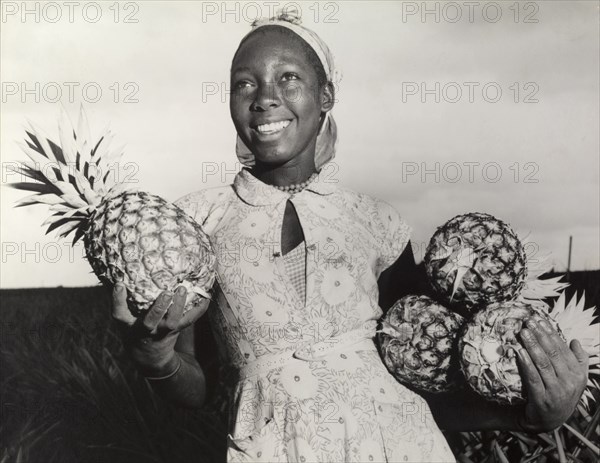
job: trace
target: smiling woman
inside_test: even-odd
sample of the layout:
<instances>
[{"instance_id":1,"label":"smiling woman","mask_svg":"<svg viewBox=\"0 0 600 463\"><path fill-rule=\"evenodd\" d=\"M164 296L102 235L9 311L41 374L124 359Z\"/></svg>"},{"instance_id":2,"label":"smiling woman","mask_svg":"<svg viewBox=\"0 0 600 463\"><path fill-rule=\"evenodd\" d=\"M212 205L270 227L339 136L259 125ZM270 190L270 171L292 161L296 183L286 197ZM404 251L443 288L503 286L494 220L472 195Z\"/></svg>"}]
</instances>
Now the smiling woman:
<instances>
[{"instance_id":1,"label":"smiling woman","mask_svg":"<svg viewBox=\"0 0 600 463\"><path fill-rule=\"evenodd\" d=\"M239 136L238 152L245 151L270 168L260 170L263 178L268 177L274 185L283 185L306 180L315 169L315 155L317 135L323 124L329 121L327 113L332 109L334 102L333 83L327 81L326 72L315 51L297 34L282 26L266 25L255 29L243 39L233 59L231 74L232 97L230 104L231 116Z\"/></svg>"},{"instance_id":2,"label":"smiling woman","mask_svg":"<svg viewBox=\"0 0 600 463\"><path fill-rule=\"evenodd\" d=\"M198 191L183 198L177 203L201 224L216 251L237 243L244 250L252 249L252 258L243 251L234 263L217 251L217 281L208 315L217 340L224 371L233 371L229 394L229 427L227 461L409 461L446 462L455 460L425 401L399 383L386 371L373 340L377 323L383 312L379 304L378 277L407 250L410 229L389 203L339 188L321 176L322 167L334 158L337 132L331 113L334 102L333 80L337 79L332 54L318 37L287 16L257 22L238 48L231 65L231 116L238 134L237 155L246 166L236 176L232 185ZM190 407L202 404L204 396L188 392L204 390L206 381L194 356L194 329L181 330L166 329L178 339L173 352L172 335L165 341L154 338L135 351L158 392ZM148 315L159 333L165 330L164 314L169 303L162 297ZM402 403L418 403L423 413L411 415L402 412ZM116 293L116 317L122 303ZM284 336L264 335L275 330Z\"/></svg>"}]
</instances>

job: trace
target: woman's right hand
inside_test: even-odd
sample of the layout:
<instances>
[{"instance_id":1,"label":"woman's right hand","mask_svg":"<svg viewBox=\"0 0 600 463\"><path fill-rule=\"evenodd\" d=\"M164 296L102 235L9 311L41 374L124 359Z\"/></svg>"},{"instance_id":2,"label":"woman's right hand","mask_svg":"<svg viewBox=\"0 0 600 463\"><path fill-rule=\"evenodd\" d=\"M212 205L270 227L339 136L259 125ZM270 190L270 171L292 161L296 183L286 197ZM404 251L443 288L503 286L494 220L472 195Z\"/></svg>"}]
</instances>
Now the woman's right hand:
<instances>
[{"instance_id":1,"label":"woman's right hand","mask_svg":"<svg viewBox=\"0 0 600 463\"><path fill-rule=\"evenodd\" d=\"M191 325L205 313L211 300L203 297L184 314L187 293L185 287L181 286L173 293L166 291L162 292L149 309L136 319L128 308L126 297L127 293L125 286L121 283L117 283L113 290L113 305L112 316L120 326L125 347L144 376L158 377L168 374L176 368L175 344L181 331Z\"/></svg>"}]
</instances>

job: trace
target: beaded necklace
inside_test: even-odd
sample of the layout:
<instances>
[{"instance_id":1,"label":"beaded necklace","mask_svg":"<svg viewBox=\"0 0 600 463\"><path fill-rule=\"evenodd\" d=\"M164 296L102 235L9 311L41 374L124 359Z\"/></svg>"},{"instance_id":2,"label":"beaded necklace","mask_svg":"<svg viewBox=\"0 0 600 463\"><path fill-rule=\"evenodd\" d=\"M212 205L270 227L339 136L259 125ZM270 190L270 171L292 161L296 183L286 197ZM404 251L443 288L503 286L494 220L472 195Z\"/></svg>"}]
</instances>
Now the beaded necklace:
<instances>
[{"instance_id":1,"label":"beaded necklace","mask_svg":"<svg viewBox=\"0 0 600 463\"><path fill-rule=\"evenodd\" d=\"M307 186L316 178L318 174L315 171L308 179L303 182L296 184L282 186L274 185L273 186L278 189L285 192L294 194L299 192L303 190Z\"/></svg>"}]
</instances>

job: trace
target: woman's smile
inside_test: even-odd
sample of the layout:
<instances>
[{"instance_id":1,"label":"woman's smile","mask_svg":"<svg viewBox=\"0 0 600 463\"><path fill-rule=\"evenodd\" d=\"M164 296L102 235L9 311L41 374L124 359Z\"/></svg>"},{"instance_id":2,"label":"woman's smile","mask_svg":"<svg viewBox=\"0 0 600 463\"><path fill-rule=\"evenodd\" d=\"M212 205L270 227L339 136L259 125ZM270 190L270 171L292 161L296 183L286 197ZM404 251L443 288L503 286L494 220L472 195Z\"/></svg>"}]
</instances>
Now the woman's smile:
<instances>
[{"instance_id":1,"label":"woman's smile","mask_svg":"<svg viewBox=\"0 0 600 463\"><path fill-rule=\"evenodd\" d=\"M258 132L258 134L263 136L280 135L290 124L293 120L281 120L276 122L265 122L261 123L251 126L254 131Z\"/></svg>"}]
</instances>

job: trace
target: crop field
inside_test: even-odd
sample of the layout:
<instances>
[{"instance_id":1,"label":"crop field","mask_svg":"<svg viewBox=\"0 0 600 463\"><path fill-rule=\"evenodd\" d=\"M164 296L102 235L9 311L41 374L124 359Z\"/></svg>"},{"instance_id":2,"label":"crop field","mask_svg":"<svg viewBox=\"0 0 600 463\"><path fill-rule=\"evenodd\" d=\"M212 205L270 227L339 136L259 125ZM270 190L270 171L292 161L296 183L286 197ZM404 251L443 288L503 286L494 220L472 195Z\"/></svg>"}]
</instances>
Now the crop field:
<instances>
[{"instance_id":1,"label":"crop field","mask_svg":"<svg viewBox=\"0 0 600 463\"><path fill-rule=\"evenodd\" d=\"M61 288L0 291L1 305L0 336L0 390L1 394L0 463L24 462L41 463L193 462L197 463L225 461L225 420L215 400L201 410L187 410L171 406L155 395L124 353L119 337L110 318L110 294L103 288ZM494 461L587 462L598 461L593 451L599 440L598 407L593 402L588 409L580 407L565 427L556 432L535 436L497 432L452 434L447 436L460 462ZM569 280L573 286L567 292L586 290L586 306L600 305L600 271L571 273ZM214 341L205 326L199 326L203 335L198 349L201 353L201 364L209 371L215 371Z\"/></svg>"}]
</instances>

